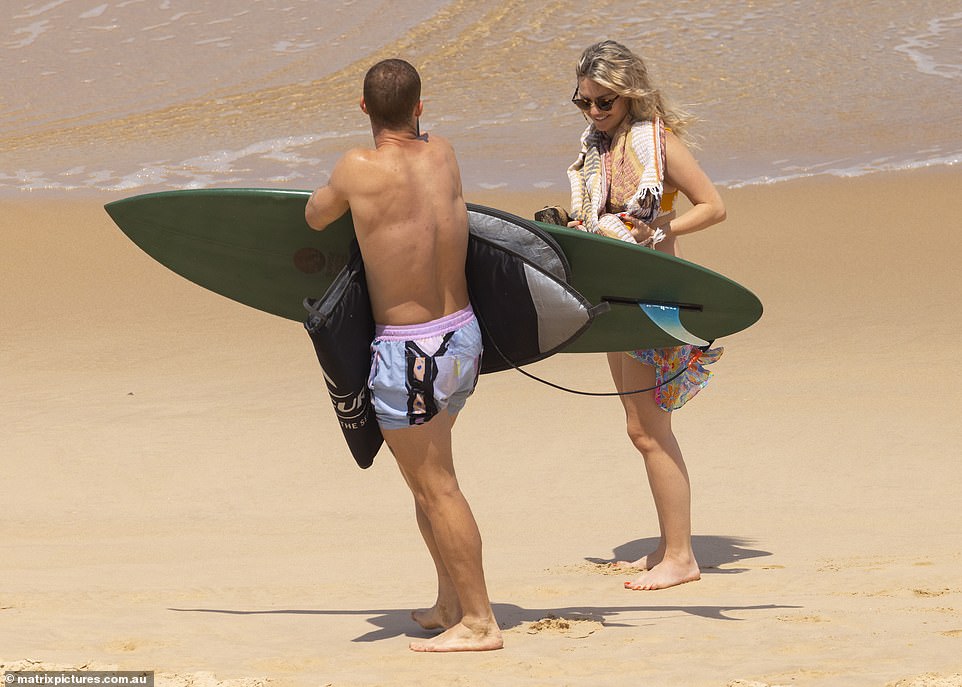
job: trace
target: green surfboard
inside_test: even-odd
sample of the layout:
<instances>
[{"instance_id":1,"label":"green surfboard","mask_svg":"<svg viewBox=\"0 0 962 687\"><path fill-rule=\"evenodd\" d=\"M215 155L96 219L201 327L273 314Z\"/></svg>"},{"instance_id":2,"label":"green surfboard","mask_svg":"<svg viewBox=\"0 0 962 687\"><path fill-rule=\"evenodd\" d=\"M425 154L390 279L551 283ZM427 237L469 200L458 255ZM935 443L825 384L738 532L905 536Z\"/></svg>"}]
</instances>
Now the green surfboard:
<instances>
[{"instance_id":1,"label":"green surfboard","mask_svg":"<svg viewBox=\"0 0 962 687\"><path fill-rule=\"evenodd\" d=\"M347 261L354 230L349 213L322 232L311 231L303 218L309 191L266 189L199 189L139 195L106 204L107 213L133 242L165 266L197 284L248 306L299 322L305 320L304 298L320 298ZM608 303L611 309L596 316L590 327L563 352L601 352L677 345L685 333L709 342L745 329L761 318L762 305L755 295L732 280L697 265L646 248L576 230L514 218L519 224L535 224L548 233L560 246L570 265L570 284L593 304ZM491 214L510 219L508 213L468 204L471 218Z\"/></svg>"}]
</instances>

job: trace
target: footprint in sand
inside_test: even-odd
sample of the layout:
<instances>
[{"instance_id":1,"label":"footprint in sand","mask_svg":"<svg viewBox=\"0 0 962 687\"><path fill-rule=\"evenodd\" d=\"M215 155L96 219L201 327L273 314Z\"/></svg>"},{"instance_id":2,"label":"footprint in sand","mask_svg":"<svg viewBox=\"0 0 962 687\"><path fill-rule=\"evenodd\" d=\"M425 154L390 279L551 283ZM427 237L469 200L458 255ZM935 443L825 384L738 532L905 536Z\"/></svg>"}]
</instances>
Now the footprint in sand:
<instances>
[{"instance_id":1,"label":"footprint in sand","mask_svg":"<svg viewBox=\"0 0 962 687\"><path fill-rule=\"evenodd\" d=\"M548 616L529 625L525 631L529 634L538 634L545 633L560 634L569 638L585 638L604 627L602 620L591 616L572 618L559 617L552 615Z\"/></svg>"},{"instance_id":2,"label":"footprint in sand","mask_svg":"<svg viewBox=\"0 0 962 687\"><path fill-rule=\"evenodd\" d=\"M917 588L911 591L918 597L928 598L933 597L938 597L953 593L953 590L946 588L936 590Z\"/></svg>"},{"instance_id":3,"label":"footprint in sand","mask_svg":"<svg viewBox=\"0 0 962 687\"><path fill-rule=\"evenodd\" d=\"M951 675L930 673L925 674L888 683L885 687L962 687L962 674L953 674Z\"/></svg>"},{"instance_id":4,"label":"footprint in sand","mask_svg":"<svg viewBox=\"0 0 962 687\"><path fill-rule=\"evenodd\" d=\"M590 562L583 565L582 567L587 570L605 575L614 575L618 576L633 575L637 575L642 569L634 567L629 564L610 562L596 563Z\"/></svg>"},{"instance_id":5,"label":"footprint in sand","mask_svg":"<svg viewBox=\"0 0 962 687\"><path fill-rule=\"evenodd\" d=\"M801 623L816 623L829 622L829 619L816 615L784 615L782 616L777 616L777 620L784 622Z\"/></svg>"}]
</instances>

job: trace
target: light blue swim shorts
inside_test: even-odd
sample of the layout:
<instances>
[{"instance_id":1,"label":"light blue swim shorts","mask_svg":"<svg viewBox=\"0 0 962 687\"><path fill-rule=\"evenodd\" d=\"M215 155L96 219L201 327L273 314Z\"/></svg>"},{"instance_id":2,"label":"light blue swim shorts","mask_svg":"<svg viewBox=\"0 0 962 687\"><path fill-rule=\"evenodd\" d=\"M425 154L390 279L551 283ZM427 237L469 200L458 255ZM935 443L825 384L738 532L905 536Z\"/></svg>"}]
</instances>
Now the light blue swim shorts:
<instances>
[{"instance_id":1,"label":"light blue swim shorts","mask_svg":"<svg viewBox=\"0 0 962 687\"><path fill-rule=\"evenodd\" d=\"M382 429L398 429L426 423L443 409L457 415L475 389L480 371L482 350L482 335L472 308L469 304L465 309L428 323L396 326L377 325L374 339L371 346L372 358L368 386L371 391L377 420Z\"/></svg>"}]
</instances>

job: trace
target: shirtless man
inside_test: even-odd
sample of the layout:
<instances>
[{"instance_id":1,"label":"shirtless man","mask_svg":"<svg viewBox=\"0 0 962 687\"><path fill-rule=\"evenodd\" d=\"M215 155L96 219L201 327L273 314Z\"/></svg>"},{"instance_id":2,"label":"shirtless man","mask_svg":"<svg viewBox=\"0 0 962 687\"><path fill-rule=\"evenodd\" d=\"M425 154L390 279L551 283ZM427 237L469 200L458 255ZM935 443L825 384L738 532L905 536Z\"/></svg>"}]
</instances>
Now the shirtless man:
<instances>
[{"instance_id":1,"label":"shirtless man","mask_svg":"<svg viewBox=\"0 0 962 687\"><path fill-rule=\"evenodd\" d=\"M468 298L465 269L468 240L467 214L458 165L452 146L441 137L420 133L420 79L416 69L403 60L389 59L372 66L365 78L361 108L370 118L376 149L351 149L337 163L326 186L318 188L308 201L305 217L311 228L322 230L350 209L363 260L376 328L370 385L380 429L414 497L418 526L437 569L438 593L435 606L411 614L423 628L444 631L429 640L410 643L414 651L471 651L500 649L504 642L489 601L482 566L482 544L476 521L459 487L453 464L451 432L457 414L474 388L480 368L481 335Z\"/></svg>"}]
</instances>

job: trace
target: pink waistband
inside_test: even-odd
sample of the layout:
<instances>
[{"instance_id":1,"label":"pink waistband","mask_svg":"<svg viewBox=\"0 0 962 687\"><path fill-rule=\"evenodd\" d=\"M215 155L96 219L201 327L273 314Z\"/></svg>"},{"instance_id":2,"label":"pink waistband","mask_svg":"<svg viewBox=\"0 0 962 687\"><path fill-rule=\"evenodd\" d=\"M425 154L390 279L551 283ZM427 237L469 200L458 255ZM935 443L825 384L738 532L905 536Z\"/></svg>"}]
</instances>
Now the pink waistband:
<instances>
[{"instance_id":1,"label":"pink waistband","mask_svg":"<svg viewBox=\"0 0 962 687\"><path fill-rule=\"evenodd\" d=\"M470 304L463 309L438 319L425 323L402 325L375 325L375 338L382 340L405 341L441 336L462 327L472 321L475 316Z\"/></svg>"}]
</instances>

